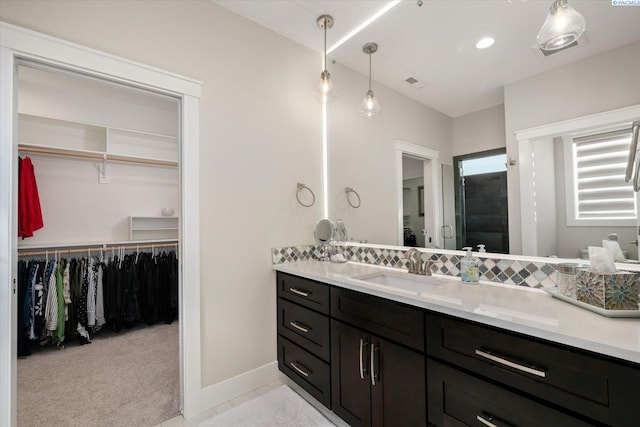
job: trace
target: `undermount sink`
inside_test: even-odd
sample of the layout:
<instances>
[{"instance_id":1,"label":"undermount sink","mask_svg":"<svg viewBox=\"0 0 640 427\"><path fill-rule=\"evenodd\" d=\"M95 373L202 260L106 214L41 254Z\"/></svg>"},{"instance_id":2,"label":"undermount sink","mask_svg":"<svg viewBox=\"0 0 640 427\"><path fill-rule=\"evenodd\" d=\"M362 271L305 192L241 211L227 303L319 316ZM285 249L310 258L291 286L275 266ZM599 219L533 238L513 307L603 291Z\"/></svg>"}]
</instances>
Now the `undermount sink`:
<instances>
[{"instance_id":1,"label":"undermount sink","mask_svg":"<svg viewBox=\"0 0 640 427\"><path fill-rule=\"evenodd\" d=\"M397 273L389 271L382 271L353 277L353 279L360 280L371 284L413 293L420 293L451 282L449 280L430 276L424 276L406 273Z\"/></svg>"}]
</instances>

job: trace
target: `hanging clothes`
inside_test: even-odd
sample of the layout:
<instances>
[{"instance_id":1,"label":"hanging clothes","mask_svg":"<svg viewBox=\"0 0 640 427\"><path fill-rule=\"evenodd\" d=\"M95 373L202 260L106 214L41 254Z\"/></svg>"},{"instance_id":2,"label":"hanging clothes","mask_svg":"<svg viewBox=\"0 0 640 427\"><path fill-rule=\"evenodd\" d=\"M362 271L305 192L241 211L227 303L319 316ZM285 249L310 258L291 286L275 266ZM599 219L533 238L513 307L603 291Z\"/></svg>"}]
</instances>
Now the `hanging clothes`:
<instances>
[{"instance_id":1,"label":"hanging clothes","mask_svg":"<svg viewBox=\"0 0 640 427\"><path fill-rule=\"evenodd\" d=\"M23 159L19 158L18 207L18 236L24 238L33 236L33 232L39 229L43 228L43 221L34 167L30 158L27 156Z\"/></svg>"},{"instance_id":2,"label":"hanging clothes","mask_svg":"<svg viewBox=\"0 0 640 427\"><path fill-rule=\"evenodd\" d=\"M105 328L116 332L142 324L152 325L159 322L171 323L178 317L178 261L174 251L158 254L140 253L115 256L105 262L95 257L52 260L47 262L38 260L18 261L18 354L24 356L29 355L31 351L30 343L39 342L41 346L50 343L60 346L76 338L83 344L90 343L93 336Z\"/></svg>"}]
</instances>

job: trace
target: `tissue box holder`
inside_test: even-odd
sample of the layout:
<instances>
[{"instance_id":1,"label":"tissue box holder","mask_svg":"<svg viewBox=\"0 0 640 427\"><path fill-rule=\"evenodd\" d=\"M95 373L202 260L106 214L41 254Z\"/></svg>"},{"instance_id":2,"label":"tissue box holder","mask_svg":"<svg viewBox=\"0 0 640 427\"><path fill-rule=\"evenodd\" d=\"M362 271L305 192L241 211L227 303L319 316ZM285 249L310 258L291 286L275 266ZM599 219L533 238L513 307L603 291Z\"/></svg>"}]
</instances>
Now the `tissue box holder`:
<instances>
[{"instance_id":1,"label":"tissue box holder","mask_svg":"<svg viewBox=\"0 0 640 427\"><path fill-rule=\"evenodd\" d=\"M576 272L576 288L577 300L601 308L609 310L638 310L638 294L640 290L640 274L632 272L600 273L587 270L578 269Z\"/></svg>"}]
</instances>

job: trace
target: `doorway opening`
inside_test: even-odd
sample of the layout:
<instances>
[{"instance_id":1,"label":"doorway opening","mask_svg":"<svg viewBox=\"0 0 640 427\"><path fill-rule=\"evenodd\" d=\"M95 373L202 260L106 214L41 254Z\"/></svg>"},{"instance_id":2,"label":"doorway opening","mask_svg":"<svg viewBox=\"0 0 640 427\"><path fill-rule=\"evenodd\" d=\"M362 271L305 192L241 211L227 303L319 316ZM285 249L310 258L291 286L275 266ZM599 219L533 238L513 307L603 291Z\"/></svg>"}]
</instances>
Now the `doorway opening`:
<instances>
[{"instance_id":1,"label":"doorway opening","mask_svg":"<svg viewBox=\"0 0 640 427\"><path fill-rule=\"evenodd\" d=\"M402 158L403 185L402 189L403 201L403 240L404 246L415 247L425 247L425 244L428 240L426 228L424 188L424 160L415 158L404 154Z\"/></svg>"},{"instance_id":2,"label":"doorway opening","mask_svg":"<svg viewBox=\"0 0 640 427\"><path fill-rule=\"evenodd\" d=\"M507 179L506 149L497 149L454 157L454 180L456 184L455 199L456 223L456 249L471 247L477 251L482 244L488 252L499 253L509 253Z\"/></svg>"},{"instance_id":3,"label":"doorway opening","mask_svg":"<svg viewBox=\"0 0 640 427\"><path fill-rule=\"evenodd\" d=\"M442 191L439 152L431 149L402 141L396 141L396 161L398 221L398 245L403 246L428 247L438 247L440 238L440 225L442 221L441 196Z\"/></svg>"}]
</instances>

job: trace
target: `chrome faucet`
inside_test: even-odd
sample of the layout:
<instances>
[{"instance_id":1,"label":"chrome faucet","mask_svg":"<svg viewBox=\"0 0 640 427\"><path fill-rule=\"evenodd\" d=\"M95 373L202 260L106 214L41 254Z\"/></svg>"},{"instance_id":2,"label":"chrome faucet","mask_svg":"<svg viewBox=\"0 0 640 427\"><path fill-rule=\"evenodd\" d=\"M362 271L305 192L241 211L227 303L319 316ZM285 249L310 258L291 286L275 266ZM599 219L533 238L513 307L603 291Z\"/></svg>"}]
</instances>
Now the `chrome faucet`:
<instances>
[{"instance_id":1,"label":"chrome faucet","mask_svg":"<svg viewBox=\"0 0 640 427\"><path fill-rule=\"evenodd\" d=\"M405 255L405 259L409 260L409 273L414 274L431 276L431 261L429 260L422 262L422 252L421 252L415 248L412 248L407 251Z\"/></svg>"}]
</instances>

